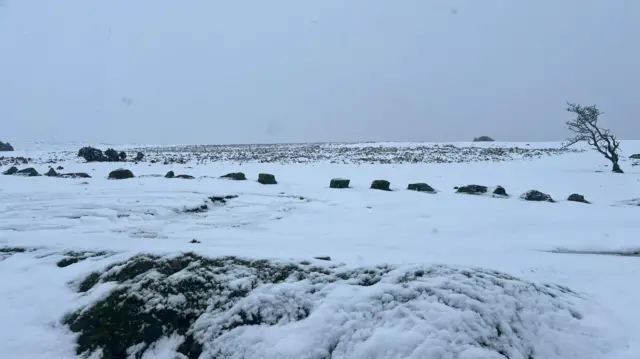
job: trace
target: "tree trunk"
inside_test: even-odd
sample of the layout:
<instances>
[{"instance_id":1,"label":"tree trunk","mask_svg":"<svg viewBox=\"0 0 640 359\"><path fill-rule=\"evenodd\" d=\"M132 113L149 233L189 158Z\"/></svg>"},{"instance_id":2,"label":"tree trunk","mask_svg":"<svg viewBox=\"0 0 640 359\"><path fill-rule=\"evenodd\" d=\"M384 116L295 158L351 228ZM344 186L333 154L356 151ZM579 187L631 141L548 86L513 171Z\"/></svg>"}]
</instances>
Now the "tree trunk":
<instances>
[{"instance_id":1,"label":"tree trunk","mask_svg":"<svg viewBox=\"0 0 640 359\"><path fill-rule=\"evenodd\" d=\"M612 160L613 166L612 172L617 173L624 173L622 169L620 167L617 161L613 162Z\"/></svg>"}]
</instances>

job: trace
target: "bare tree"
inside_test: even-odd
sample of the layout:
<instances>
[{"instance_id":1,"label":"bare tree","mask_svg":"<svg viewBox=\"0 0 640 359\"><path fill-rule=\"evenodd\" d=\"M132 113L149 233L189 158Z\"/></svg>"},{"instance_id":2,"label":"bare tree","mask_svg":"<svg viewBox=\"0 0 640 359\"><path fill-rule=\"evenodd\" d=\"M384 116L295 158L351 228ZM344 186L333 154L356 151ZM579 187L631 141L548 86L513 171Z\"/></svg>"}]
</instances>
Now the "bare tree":
<instances>
[{"instance_id":1,"label":"bare tree","mask_svg":"<svg viewBox=\"0 0 640 359\"><path fill-rule=\"evenodd\" d=\"M624 173L618 164L619 158L619 149L620 143L610 130L599 127L598 118L602 113L597 109L595 105L589 106L581 106L574 103L568 103L567 111L576 115L574 119L566 122L569 130L574 133L573 137L568 139L562 147L568 147L580 142L585 141L593 148L601 154L612 163L613 167L612 171L616 173Z\"/></svg>"}]
</instances>

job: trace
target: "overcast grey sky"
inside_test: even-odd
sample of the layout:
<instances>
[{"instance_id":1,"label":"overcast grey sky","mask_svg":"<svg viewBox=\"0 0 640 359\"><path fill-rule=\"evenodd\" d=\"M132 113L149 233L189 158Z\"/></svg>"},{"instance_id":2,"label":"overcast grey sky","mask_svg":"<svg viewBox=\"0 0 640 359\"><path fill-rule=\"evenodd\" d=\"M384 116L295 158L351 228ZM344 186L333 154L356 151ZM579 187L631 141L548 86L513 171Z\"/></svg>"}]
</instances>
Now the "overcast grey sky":
<instances>
[{"instance_id":1,"label":"overcast grey sky","mask_svg":"<svg viewBox=\"0 0 640 359\"><path fill-rule=\"evenodd\" d=\"M624 138L640 138L640 0L333 0L311 1L121 0L99 1L73 0L0 0L0 141L71 141L133 143L230 143L385 140L412 141L457 141L487 134L499 140L526 141L565 139L566 101L597 105L604 113L601 121Z\"/></svg>"}]
</instances>

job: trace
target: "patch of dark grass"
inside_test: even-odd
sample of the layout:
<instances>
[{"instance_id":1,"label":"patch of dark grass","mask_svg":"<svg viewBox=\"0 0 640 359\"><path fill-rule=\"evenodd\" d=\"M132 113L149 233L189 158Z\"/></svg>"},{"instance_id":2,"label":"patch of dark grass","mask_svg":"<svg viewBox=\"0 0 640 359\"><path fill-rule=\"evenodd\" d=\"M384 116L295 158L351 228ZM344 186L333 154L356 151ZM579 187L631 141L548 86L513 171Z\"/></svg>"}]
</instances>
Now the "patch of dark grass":
<instances>
[{"instance_id":1,"label":"patch of dark grass","mask_svg":"<svg viewBox=\"0 0 640 359\"><path fill-rule=\"evenodd\" d=\"M63 268L79 262L86 259L96 257L101 257L109 255L113 253L103 251L101 252L81 252L69 251L62 254L66 257L57 262L56 265L61 268Z\"/></svg>"}]
</instances>

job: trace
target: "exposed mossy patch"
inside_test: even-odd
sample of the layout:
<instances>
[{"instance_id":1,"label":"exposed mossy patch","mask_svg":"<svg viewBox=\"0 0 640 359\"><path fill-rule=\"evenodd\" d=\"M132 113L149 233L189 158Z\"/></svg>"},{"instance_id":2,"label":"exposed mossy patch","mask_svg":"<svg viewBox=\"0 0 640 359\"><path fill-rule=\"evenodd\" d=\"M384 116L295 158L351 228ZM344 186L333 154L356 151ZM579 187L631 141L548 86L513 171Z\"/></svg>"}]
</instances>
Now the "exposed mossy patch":
<instances>
[{"instance_id":1,"label":"exposed mossy patch","mask_svg":"<svg viewBox=\"0 0 640 359\"><path fill-rule=\"evenodd\" d=\"M62 254L66 257L57 262L56 265L61 268L63 268L79 262L86 259L94 257L98 257L107 256L113 254L113 253L103 251L101 252L81 252L69 251Z\"/></svg>"},{"instance_id":2,"label":"exposed mossy patch","mask_svg":"<svg viewBox=\"0 0 640 359\"><path fill-rule=\"evenodd\" d=\"M185 338L178 351L189 358L196 358L202 353L202 347L188 331L197 318L210 306L223 311L258 286L267 283L278 283L288 280L298 281L306 279L312 274L327 275L328 271L322 268L292 264L277 264L264 260L248 260L232 257L210 259L189 252L173 258L166 258L150 255L138 255L125 262L112 265L103 274L91 273L78 284L78 292L85 292L102 282L115 282L121 285L105 298L86 310L79 310L66 316L63 321L74 332L80 333L77 343L77 354L87 354L101 348L104 358L127 358L127 349L136 345L142 345L135 358L140 358L151 345L163 337L177 334ZM263 319L258 314L239 313L240 320L234 326L259 324ZM239 278L248 278L246 285L237 287L228 281L228 272L237 272ZM309 314L310 308L300 308L300 312ZM158 303L150 306L150 301ZM233 326L229 326L224 330L230 330Z\"/></svg>"},{"instance_id":3,"label":"exposed mossy patch","mask_svg":"<svg viewBox=\"0 0 640 359\"><path fill-rule=\"evenodd\" d=\"M444 266L417 266L402 270L390 265L361 268L344 268L338 265L314 266L311 261L293 262L279 262L231 257L207 258L191 252L171 257L141 254L110 266L101 273L95 272L82 279L77 288L78 292L85 292L101 283L114 283L114 289L104 297L91 305L74 311L63 318L63 323L77 334L77 354L86 357L100 350L103 358L141 358L163 338L180 338L174 348L182 359L238 357L239 349L233 342L236 335L257 326L282 326L309 318L327 295L339 286L347 286L358 295L352 303L340 303L340 307L358 318L363 327L374 326L381 310L413 310L429 303L437 303L455 311L472 311L492 334L471 336L472 344L509 357L533 357L534 349L524 336L512 347L514 331L527 329L528 322L523 322L518 312L525 305L542 303L532 311L564 311L569 320L580 320L582 315L568 306L563 296L575 296L569 289L530 283L500 272L478 269L455 269ZM349 344L342 341L351 336L348 327L337 325L332 330L341 331L330 335L338 339L324 341L317 358L329 359L333 356L345 357ZM514 312L502 318L505 308L497 304L496 293L515 298ZM537 329L542 324L533 322L530 327Z\"/></svg>"}]
</instances>

